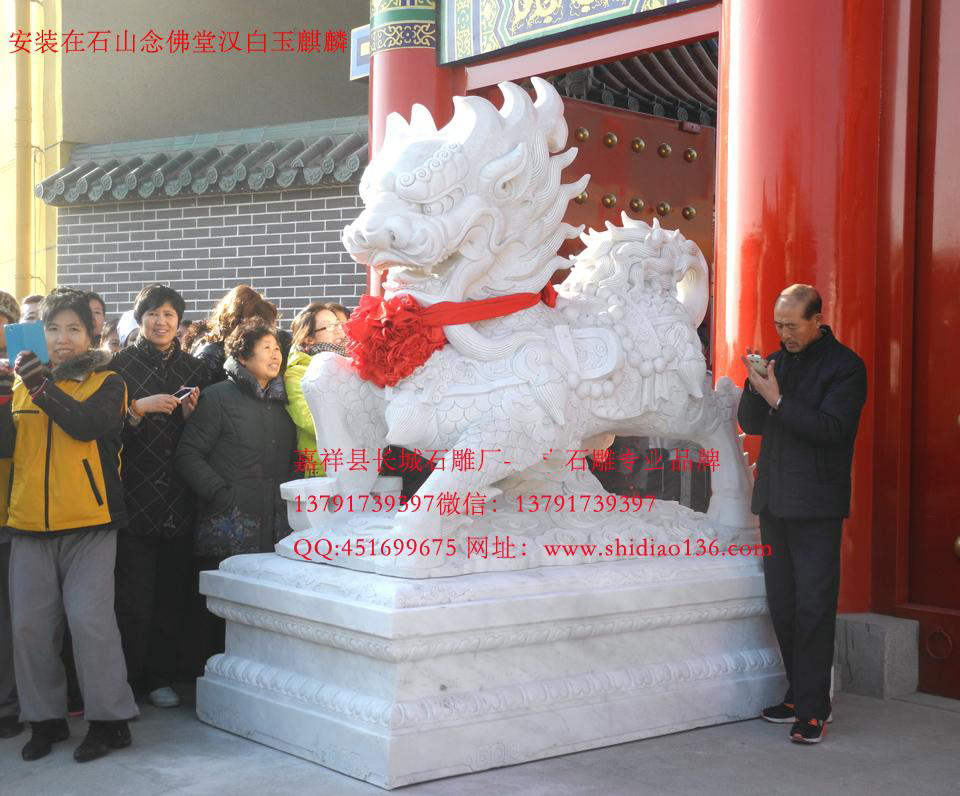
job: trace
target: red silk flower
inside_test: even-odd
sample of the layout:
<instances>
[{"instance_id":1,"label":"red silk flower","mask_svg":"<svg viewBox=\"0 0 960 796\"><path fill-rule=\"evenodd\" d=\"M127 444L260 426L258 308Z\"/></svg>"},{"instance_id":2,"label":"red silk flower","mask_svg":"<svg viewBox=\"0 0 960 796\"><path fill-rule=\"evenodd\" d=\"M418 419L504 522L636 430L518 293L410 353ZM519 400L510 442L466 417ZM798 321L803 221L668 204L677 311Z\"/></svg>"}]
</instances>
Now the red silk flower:
<instances>
[{"instance_id":1,"label":"red silk flower","mask_svg":"<svg viewBox=\"0 0 960 796\"><path fill-rule=\"evenodd\" d=\"M411 374L416 368L426 362L431 354L445 345L446 340L442 327L425 325L420 315L422 308L410 295L402 294L386 300L368 295L362 296L358 307L344 326L348 338L347 349L353 360L353 365L361 377L381 387L394 385Z\"/></svg>"},{"instance_id":2,"label":"red silk flower","mask_svg":"<svg viewBox=\"0 0 960 796\"><path fill-rule=\"evenodd\" d=\"M520 293L462 302L443 301L425 308L409 295L401 294L388 299L364 295L344 326L348 340L346 347L354 368L361 377L381 387L394 385L425 363L432 353L447 344L442 326L474 322L507 315L528 308L541 301L551 308L556 306L557 293L549 282L539 293Z\"/></svg>"}]
</instances>

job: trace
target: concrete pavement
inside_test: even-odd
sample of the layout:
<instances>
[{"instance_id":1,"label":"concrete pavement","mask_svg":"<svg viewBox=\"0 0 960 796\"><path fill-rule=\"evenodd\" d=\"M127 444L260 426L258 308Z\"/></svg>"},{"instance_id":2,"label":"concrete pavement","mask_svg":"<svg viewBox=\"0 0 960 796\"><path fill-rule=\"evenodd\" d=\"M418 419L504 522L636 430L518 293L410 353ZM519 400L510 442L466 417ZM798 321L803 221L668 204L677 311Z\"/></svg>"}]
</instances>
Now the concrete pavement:
<instances>
[{"instance_id":1,"label":"concrete pavement","mask_svg":"<svg viewBox=\"0 0 960 796\"><path fill-rule=\"evenodd\" d=\"M395 791L406 796L493 796L521 793L525 796L628 795L763 796L797 794L848 794L870 796L955 796L960 793L960 702L921 694L885 701L841 693L834 701L835 720L820 746L801 746L787 741L789 725L772 725L759 719L697 730L411 786ZM26 731L14 739L0 741L0 792L6 796L70 795L85 796L188 794L196 796L318 794L325 796L381 796L388 792L201 723L187 705L170 711L144 706L141 718L131 725L134 745L82 766L72 760L72 751L87 730L84 720L71 720L72 737L44 759L27 764L18 755L28 736Z\"/></svg>"}]
</instances>

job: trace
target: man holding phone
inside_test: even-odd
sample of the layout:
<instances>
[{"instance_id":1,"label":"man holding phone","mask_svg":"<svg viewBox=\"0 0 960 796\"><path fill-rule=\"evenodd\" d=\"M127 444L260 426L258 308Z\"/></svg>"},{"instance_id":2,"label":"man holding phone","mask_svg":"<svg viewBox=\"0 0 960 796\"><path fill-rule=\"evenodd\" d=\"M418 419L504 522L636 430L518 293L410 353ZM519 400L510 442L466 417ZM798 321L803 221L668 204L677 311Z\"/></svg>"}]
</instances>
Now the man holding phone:
<instances>
[{"instance_id":1,"label":"man holding phone","mask_svg":"<svg viewBox=\"0 0 960 796\"><path fill-rule=\"evenodd\" d=\"M835 338L830 327L823 324L821 297L814 287L795 283L780 294L774 308L774 321L782 347L764 360L749 348L743 359L748 375L738 410L738 420L745 433L762 435L751 508L760 517L761 539L773 552L763 559L767 599L789 682L783 703L763 709L762 718L773 723L792 723L790 739L799 743L819 743L831 718L830 686L839 585L841 526L850 509L852 457L859 420L868 389L864 360Z\"/></svg>"}]
</instances>

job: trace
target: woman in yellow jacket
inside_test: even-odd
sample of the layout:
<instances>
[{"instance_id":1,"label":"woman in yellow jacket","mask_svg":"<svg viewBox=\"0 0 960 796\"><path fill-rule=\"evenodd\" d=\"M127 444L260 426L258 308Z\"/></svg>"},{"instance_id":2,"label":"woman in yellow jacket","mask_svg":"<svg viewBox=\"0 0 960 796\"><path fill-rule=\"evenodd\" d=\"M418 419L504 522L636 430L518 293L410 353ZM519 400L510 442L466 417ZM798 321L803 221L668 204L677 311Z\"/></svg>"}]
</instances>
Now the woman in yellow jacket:
<instances>
[{"instance_id":1,"label":"woman in yellow jacket","mask_svg":"<svg viewBox=\"0 0 960 796\"><path fill-rule=\"evenodd\" d=\"M26 761L48 755L53 743L68 738L65 674L59 657L65 625L69 625L89 729L84 741L73 752L78 763L92 760L131 743L127 721L139 714L128 683L114 609L114 571L117 529L126 526L127 518L119 472L122 422L126 411L126 387L122 378L106 368L111 354L91 348L94 324L87 297L79 291L59 287L44 300L41 311L51 368L45 369L33 351L20 352L13 369L18 377L10 395L0 397L0 457L13 455L13 474L6 529L12 534L10 557L10 596L16 680L22 718L31 722L32 736L21 752Z\"/></svg>"},{"instance_id":2,"label":"woman in yellow jacket","mask_svg":"<svg viewBox=\"0 0 960 796\"><path fill-rule=\"evenodd\" d=\"M324 475L322 451L318 451L313 418L304 396L301 382L313 356L324 351L329 351L345 356L343 323L348 319L348 310L341 305L331 302L313 302L301 311L294 320L292 326L293 343L291 347L284 376L285 387L288 400L287 409L297 428L298 472L303 472L303 477L316 477Z\"/></svg>"}]
</instances>

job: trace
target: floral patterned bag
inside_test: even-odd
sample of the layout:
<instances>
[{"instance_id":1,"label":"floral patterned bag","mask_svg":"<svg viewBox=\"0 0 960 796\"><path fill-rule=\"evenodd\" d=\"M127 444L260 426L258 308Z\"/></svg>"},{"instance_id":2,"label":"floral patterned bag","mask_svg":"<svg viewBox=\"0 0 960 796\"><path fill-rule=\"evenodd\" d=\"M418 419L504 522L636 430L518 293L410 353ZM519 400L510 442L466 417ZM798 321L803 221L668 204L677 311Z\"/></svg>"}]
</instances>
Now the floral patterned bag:
<instances>
[{"instance_id":1,"label":"floral patterned bag","mask_svg":"<svg viewBox=\"0 0 960 796\"><path fill-rule=\"evenodd\" d=\"M207 556L226 557L240 554L259 553L260 519L244 513L235 506L221 512L216 512L203 519L198 525L195 537L194 551L197 556Z\"/></svg>"}]
</instances>

